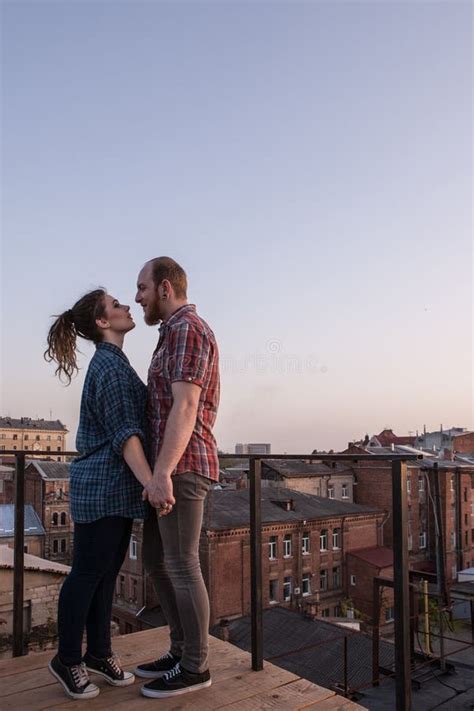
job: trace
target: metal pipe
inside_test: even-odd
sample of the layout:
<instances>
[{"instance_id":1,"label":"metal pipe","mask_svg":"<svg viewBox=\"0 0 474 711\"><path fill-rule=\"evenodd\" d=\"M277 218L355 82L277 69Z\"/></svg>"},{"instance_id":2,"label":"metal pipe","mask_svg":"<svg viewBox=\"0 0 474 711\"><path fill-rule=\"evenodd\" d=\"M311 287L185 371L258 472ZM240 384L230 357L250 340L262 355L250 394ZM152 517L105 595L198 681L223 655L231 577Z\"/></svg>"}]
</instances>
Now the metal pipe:
<instances>
[{"instance_id":1,"label":"metal pipe","mask_svg":"<svg viewBox=\"0 0 474 711\"><path fill-rule=\"evenodd\" d=\"M423 598L423 608L424 612L423 616L424 622L424 646L425 654L431 655L430 635L429 612L428 582L427 580L422 580Z\"/></svg>"},{"instance_id":2,"label":"metal pipe","mask_svg":"<svg viewBox=\"0 0 474 711\"><path fill-rule=\"evenodd\" d=\"M250 459L250 511L251 583L251 635L252 669L257 672L263 669L263 605L262 582L262 529L261 506L261 459Z\"/></svg>"},{"instance_id":3,"label":"metal pipe","mask_svg":"<svg viewBox=\"0 0 474 711\"><path fill-rule=\"evenodd\" d=\"M24 523L25 513L24 504L25 494L24 489L25 467L25 453L18 453L16 457L15 488L14 561L13 590L13 657L25 655L24 642L23 608L24 602Z\"/></svg>"},{"instance_id":4,"label":"metal pipe","mask_svg":"<svg viewBox=\"0 0 474 711\"><path fill-rule=\"evenodd\" d=\"M392 464L392 490L393 524L394 578L395 606L395 672L396 694L396 711L411 711L410 642L410 633L409 616L407 612L409 608L408 538L407 529L408 517L407 494L407 469L406 462L395 460Z\"/></svg>"}]
</instances>

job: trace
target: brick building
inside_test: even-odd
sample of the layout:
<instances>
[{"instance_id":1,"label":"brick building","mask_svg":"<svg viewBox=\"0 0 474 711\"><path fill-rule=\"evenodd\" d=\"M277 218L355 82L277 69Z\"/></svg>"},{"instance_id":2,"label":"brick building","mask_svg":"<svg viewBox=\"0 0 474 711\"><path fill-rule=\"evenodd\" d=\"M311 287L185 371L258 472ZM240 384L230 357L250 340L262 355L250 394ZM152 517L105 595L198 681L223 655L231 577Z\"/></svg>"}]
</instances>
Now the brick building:
<instances>
[{"instance_id":1,"label":"brick building","mask_svg":"<svg viewBox=\"0 0 474 711\"><path fill-rule=\"evenodd\" d=\"M375 577L383 577L393 580L393 551L387 547L377 546L348 552L347 559L348 594L354 609L359 615L372 621L373 617L373 582ZM394 619L394 595L392 587L383 588L380 610L380 625L390 625Z\"/></svg>"},{"instance_id":2,"label":"brick building","mask_svg":"<svg viewBox=\"0 0 474 711\"><path fill-rule=\"evenodd\" d=\"M127 554L117 579L112 614L113 621L117 623L121 634L127 634L143 629L148 626L141 623L141 619L137 617L137 613L145 607L152 608L157 605L157 600L151 584L145 577L142 558L143 522L136 519L133 524L132 536Z\"/></svg>"},{"instance_id":3,"label":"brick building","mask_svg":"<svg viewBox=\"0 0 474 711\"><path fill-rule=\"evenodd\" d=\"M302 492L348 502L353 502L353 488L354 474L352 469L345 464L337 462L309 462L294 460L265 460L262 464L262 486L273 487L285 487Z\"/></svg>"},{"instance_id":4,"label":"brick building","mask_svg":"<svg viewBox=\"0 0 474 711\"><path fill-rule=\"evenodd\" d=\"M25 471L25 502L32 505L40 518L45 530L45 537L44 558L68 564L72 561L73 545L73 524L69 510L69 464L64 462L55 462L39 460L28 461Z\"/></svg>"},{"instance_id":5,"label":"brick building","mask_svg":"<svg viewBox=\"0 0 474 711\"><path fill-rule=\"evenodd\" d=\"M18 419L7 417L0 417L0 455L2 450L24 450L29 452L28 456L35 457L35 451L42 451L51 452L51 457L58 461L63 461L64 457L60 453L66 450L66 436L68 431L64 424L59 420L54 421L24 417Z\"/></svg>"},{"instance_id":6,"label":"brick building","mask_svg":"<svg viewBox=\"0 0 474 711\"><path fill-rule=\"evenodd\" d=\"M323 617L340 616L342 602L347 598L348 586L346 563L347 552L358 549L377 546L380 541L383 514L371 507L333 500L286 489L276 491L264 488L262 496L263 560L264 608L279 605L301 610L305 609ZM249 491L214 491L208 496L201 540L201 563L211 602L211 625L223 619L230 619L247 615L250 610L250 558Z\"/></svg>"}]
</instances>

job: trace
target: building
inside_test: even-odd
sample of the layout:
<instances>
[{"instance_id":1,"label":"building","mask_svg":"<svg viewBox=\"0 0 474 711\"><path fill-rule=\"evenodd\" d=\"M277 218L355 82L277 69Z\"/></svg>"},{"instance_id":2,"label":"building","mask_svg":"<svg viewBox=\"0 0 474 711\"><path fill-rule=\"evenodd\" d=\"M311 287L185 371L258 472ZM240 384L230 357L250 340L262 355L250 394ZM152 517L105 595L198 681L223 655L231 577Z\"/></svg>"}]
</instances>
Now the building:
<instances>
[{"instance_id":1,"label":"building","mask_svg":"<svg viewBox=\"0 0 474 711\"><path fill-rule=\"evenodd\" d=\"M142 520L134 520L129 548L117 579L112 614L113 621L118 625L121 634L128 634L146 628L137 617L137 613L145 607L153 608L158 603L150 582L145 580L142 556L143 524ZM148 582L148 595L146 586Z\"/></svg>"},{"instance_id":2,"label":"building","mask_svg":"<svg viewBox=\"0 0 474 711\"><path fill-rule=\"evenodd\" d=\"M343 604L347 597L348 587L346 560L348 551L376 546L380 543L383 514L372 507L318 497L288 489L274 490L267 488L262 491L263 565L263 603L265 608L279 605L300 610L306 609L312 614L325 617L341 616ZM211 625L223 620L246 616L250 610L250 561L249 490L220 491L212 490L207 499L201 541L201 565L211 601ZM371 598L372 589L365 593Z\"/></svg>"},{"instance_id":3,"label":"building","mask_svg":"<svg viewBox=\"0 0 474 711\"><path fill-rule=\"evenodd\" d=\"M262 485L269 487L286 487L299 491L342 501L353 502L353 494L354 472L350 466L336 462L308 462L296 460L265 460L262 464Z\"/></svg>"},{"instance_id":4,"label":"building","mask_svg":"<svg viewBox=\"0 0 474 711\"><path fill-rule=\"evenodd\" d=\"M383 546L377 546L348 552L347 558L348 596L357 615L373 622L373 597L372 592L374 578L381 577L393 580L393 551ZM394 597L393 588L388 587L383 589L380 609L380 619L378 623L382 626L391 625L394 620Z\"/></svg>"},{"instance_id":5,"label":"building","mask_svg":"<svg viewBox=\"0 0 474 711\"><path fill-rule=\"evenodd\" d=\"M271 443L237 443L235 446L235 454L244 455L267 455L271 454Z\"/></svg>"},{"instance_id":6,"label":"building","mask_svg":"<svg viewBox=\"0 0 474 711\"><path fill-rule=\"evenodd\" d=\"M7 417L0 417L0 453L4 450L24 450L29 452L28 456L35 457L35 452L40 451L51 452L51 457L58 461L64 460L60 453L66 450L66 437L68 430L59 419L52 421L41 419L34 419L27 417L22 417L18 419Z\"/></svg>"},{"instance_id":7,"label":"building","mask_svg":"<svg viewBox=\"0 0 474 711\"><path fill-rule=\"evenodd\" d=\"M6 504L13 503L14 499L14 475L15 471L14 466L6 466L0 463L0 504Z\"/></svg>"},{"instance_id":8,"label":"building","mask_svg":"<svg viewBox=\"0 0 474 711\"><path fill-rule=\"evenodd\" d=\"M411 569L432 571L436 570L436 549L437 543L436 528L435 492L433 488L434 467L438 468L442 539L437 540L441 546L445 562L447 581L455 580L457 570L468 567L474 560L474 465L456 461L440 459L433 453L429 456L419 450L423 460L407 463L408 533L410 564ZM360 461L353 464L355 479L355 503L377 507L386 512L386 519L384 523L382 544L390 549L393 545L393 531L391 469L391 461L381 462ZM417 451L410 446L393 444L389 447L364 447L352 444L345 452L354 454L361 453L395 453L400 454Z\"/></svg>"},{"instance_id":9,"label":"building","mask_svg":"<svg viewBox=\"0 0 474 711\"><path fill-rule=\"evenodd\" d=\"M31 505L25 505L24 510L24 533L25 537L24 548L24 552L43 558L44 553L45 532L40 519L34 509ZM13 549L14 547L15 523L15 508L14 504L0 504L0 545L6 545Z\"/></svg>"},{"instance_id":10,"label":"building","mask_svg":"<svg viewBox=\"0 0 474 711\"><path fill-rule=\"evenodd\" d=\"M70 564L72 560L73 548L73 524L69 509L69 464L64 462L56 462L39 460L28 461L25 470L25 502L33 506L41 521L45 530L45 536L44 557L49 560Z\"/></svg>"},{"instance_id":11,"label":"building","mask_svg":"<svg viewBox=\"0 0 474 711\"><path fill-rule=\"evenodd\" d=\"M440 430L432 432L424 432L416 438L416 446L430 451L441 452L445 449L453 453L458 453L467 454L474 453L474 432L466 430L465 428L455 427L445 430L441 425Z\"/></svg>"},{"instance_id":12,"label":"building","mask_svg":"<svg viewBox=\"0 0 474 711\"><path fill-rule=\"evenodd\" d=\"M57 562L50 561L27 553L24 557L24 614L26 641L30 650L36 650L54 647L57 639L57 607L60 590L65 578L69 572L70 568ZM11 657L13 617L13 579L14 553L13 549L6 545L0 545L0 656Z\"/></svg>"},{"instance_id":13,"label":"building","mask_svg":"<svg viewBox=\"0 0 474 711\"><path fill-rule=\"evenodd\" d=\"M369 447L389 447L392 445L402 445L415 446L416 437L411 435L407 436L398 436L394 434L392 429L387 428L381 431L378 435L374 435L369 439L368 444Z\"/></svg>"}]
</instances>

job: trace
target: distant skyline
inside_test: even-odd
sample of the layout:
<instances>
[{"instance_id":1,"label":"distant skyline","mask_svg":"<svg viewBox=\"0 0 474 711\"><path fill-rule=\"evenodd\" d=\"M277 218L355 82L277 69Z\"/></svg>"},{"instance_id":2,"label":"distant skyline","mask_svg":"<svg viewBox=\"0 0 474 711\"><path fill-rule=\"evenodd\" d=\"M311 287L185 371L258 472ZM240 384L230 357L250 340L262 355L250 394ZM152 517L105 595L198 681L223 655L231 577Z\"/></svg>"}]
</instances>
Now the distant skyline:
<instances>
[{"instance_id":1,"label":"distant skyline","mask_svg":"<svg viewBox=\"0 0 474 711\"><path fill-rule=\"evenodd\" d=\"M68 389L61 385L42 356L51 315L66 309L84 292L101 284L131 308L138 327L125 340L125 351L143 380L157 336L156 329L146 327L134 298L137 273L145 260L165 253L176 258L189 273L190 300L217 333L222 359L222 401L215 432L220 448L233 453L236 442L271 442L273 453L345 448L347 441L391 427L397 434L455 426L474 428L472 377L472 6L470 2L280 2L276 3L46 2L2 2L2 186L1 392L0 415L59 418L71 429L68 446L74 447L83 378L93 347L82 343L81 373Z\"/></svg>"}]
</instances>

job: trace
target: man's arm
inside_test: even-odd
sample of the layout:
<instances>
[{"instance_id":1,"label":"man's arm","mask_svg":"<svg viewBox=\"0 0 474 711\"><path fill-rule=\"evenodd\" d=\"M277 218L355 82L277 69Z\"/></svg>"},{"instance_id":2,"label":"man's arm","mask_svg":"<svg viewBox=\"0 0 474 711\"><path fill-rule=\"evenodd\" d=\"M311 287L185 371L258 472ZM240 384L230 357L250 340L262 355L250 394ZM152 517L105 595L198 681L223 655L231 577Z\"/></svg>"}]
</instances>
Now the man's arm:
<instances>
[{"instance_id":1,"label":"man's arm","mask_svg":"<svg viewBox=\"0 0 474 711\"><path fill-rule=\"evenodd\" d=\"M155 463L152 480L144 488L144 498L148 498L151 505L157 508L164 504L174 504L173 489L171 476L184 453L191 437L195 425L201 391L199 385L182 381L172 382L173 404L166 423L162 447Z\"/></svg>"}]
</instances>

